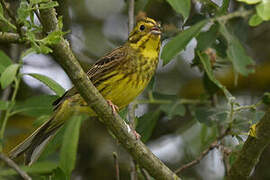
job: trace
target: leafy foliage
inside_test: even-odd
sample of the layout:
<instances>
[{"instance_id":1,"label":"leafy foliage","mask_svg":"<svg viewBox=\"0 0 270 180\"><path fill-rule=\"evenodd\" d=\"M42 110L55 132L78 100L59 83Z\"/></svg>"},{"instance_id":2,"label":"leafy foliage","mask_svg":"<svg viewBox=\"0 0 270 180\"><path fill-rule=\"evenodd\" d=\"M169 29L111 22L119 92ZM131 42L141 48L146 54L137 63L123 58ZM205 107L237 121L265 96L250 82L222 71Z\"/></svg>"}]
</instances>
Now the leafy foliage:
<instances>
[{"instance_id":1,"label":"leafy foliage","mask_svg":"<svg viewBox=\"0 0 270 180\"><path fill-rule=\"evenodd\" d=\"M237 1L241 1L251 5L256 5L256 14L255 14L251 17L249 21L249 25L254 26L256 26L260 24L264 21L266 21L270 20L270 1L266 0L239 0Z\"/></svg>"},{"instance_id":2,"label":"leafy foliage","mask_svg":"<svg viewBox=\"0 0 270 180\"><path fill-rule=\"evenodd\" d=\"M46 76L40 74L30 73L31 74L27 74L39 80L45 84L59 96L61 96L65 93L65 89L60 85L56 82L50 78Z\"/></svg>"},{"instance_id":3,"label":"leafy foliage","mask_svg":"<svg viewBox=\"0 0 270 180\"><path fill-rule=\"evenodd\" d=\"M163 65L165 65L170 62L170 60L185 48L188 43L189 43L191 39L197 36L202 28L205 26L208 21L206 20L200 22L186 30L180 33L172 39L165 45L161 54L161 58L163 59Z\"/></svg>"},{"instance_id":4,"label":"leafy foliage","mask_svg":"<svg viewBox=\"0 0 270 180\"><path fill-rule=\"evenodd\" d=\"M12 62L10 58L2 51L0 49L0 74L2 74L5 69L12 64Z\"/></svg>"},{"instance_id":5,"label":"leafy foliage","mask_svg":"<svg viewBox=\"0 0 270 180\"><path fill-rule=\"evenodd\" d=\"M42 115L46 115L51 114L53 109L52 104L58 97L57 96L47 95L39 95L41 96L36 96L29 98L26 100L22 102L18 101L15 105L13 110L15 114L16 113L22 113L31 116L38 117Z\"/></svg>"},{"instance_id":6,"label":"leafy foliage","mask_svg":"<svg viewBox=\"0 0 270 180\"><path fill-rule=\"evenodd\" d=\"M67 128L64 134L63 143L60 154L60 167L67 176L70 176L72 171L75 167L76 157L77 153L77 149L79 137L80 128L83 116L73 116L69 121L67 125Z\"/></svg>"},{"instance_id":7,"label":"leafy foliage","mask_svg":"<svg viewBox=\"0 0 270 180\"><path fill-rule=\"evenodd\" d=\"M12 83L15 79L16 78L16 74L19 68L19 64L13 64L9 66L8 66L1 75L0 81L1 83L1 85L3 89L5 88Z\"/></svg>"},{"instance_id":8,"label":"leafy foliage","mask_svg":"<svg viewBox=\"0 0 270 180\"><path fill-rule=\"evenodd\" d=\"M185 18L183 19L187 19L189 15L191 4L190 0L180 0L182 1L174 0L167 0L174 9L177 12L181 14L183 14L181 15Z\"/></svg>"},{"instance_id":9,"label":"leafy foliage","mask_svg":"<svg viewBox=\"0 0 270 180\"><path fill-rule=\"evenodd\" d=\"M237 38L231 34L225 26L221 24L220 29L221 34L225 37L228 43L227 55L229 59L232 63L235 70L239 73L245 76L246 76L249 74L254 72L254 62L251 57L247 56L245 50Z\"/></svg>"},{"instance_id":10,"label":"leafy foliage","mask_svg":"<svg viewBox=\"0 0 270 180\"><path fill-rule=\"evenodd\" d=\"M152 114L152 112L145 114L142 116L138 118L138 124L136 128L136 131L141 135L141 139L143 142L147 142L151 135L157 122L158 118L160 114L160 111L157 111L153 112Z\"/></svg>"}]
</instances>

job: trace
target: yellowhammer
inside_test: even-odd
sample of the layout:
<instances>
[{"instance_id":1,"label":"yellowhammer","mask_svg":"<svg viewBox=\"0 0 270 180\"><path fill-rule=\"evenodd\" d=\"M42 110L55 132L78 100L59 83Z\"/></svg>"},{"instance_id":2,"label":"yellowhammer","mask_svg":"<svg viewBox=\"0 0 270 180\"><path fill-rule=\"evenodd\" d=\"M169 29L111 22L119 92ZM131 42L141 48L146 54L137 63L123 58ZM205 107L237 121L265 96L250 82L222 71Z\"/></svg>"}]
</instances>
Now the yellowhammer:
<instances>
[{"instance_id":1,"label":"yellowhammer","mask_svg":"<svg viewBox=\"0 0 270 180\"><path fill-rule=\"evenodd\" d=\"M112 107L113 111L120 110L127 106L128 104L144 90L155 72L158 63L158 59L160 48L160 42L161 34L160 25L152 19L148 18L143 18L137 22L136 26L130 34L127 42L122 46L114 50L96 62L93 66L87 73L92 82L99 91ZM94 112L86 103L77 91L75 87L74 87L69 90L60 98L53 103L55 107L52 117L40 127L36 131L20 144L11 151L10 157L14 158L24 153L26 154L26 164L32 164L40 155L46 145L68 118L74 114L74 112L83 112L88 114L91 116L95 116Z\"/></svg>"}]
</instances>

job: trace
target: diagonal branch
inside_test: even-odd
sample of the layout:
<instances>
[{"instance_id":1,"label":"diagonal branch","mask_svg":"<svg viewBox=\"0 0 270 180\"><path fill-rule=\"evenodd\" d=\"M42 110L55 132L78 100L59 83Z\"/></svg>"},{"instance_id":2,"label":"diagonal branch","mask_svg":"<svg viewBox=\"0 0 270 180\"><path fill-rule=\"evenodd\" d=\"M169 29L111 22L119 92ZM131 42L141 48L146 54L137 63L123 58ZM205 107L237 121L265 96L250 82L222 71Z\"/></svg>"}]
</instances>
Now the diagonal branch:
<instances>
[{"instance_id":1,"label":"diagonal branch","mask_svg":"<svg viewBox=\"0 0 270 180\"><path fill-rule=\"evenodd\" d=\"M102 120L109 130L113 132L115 136L118 140L140 165L146 169L151 175L157 179L167 180L176 180L180 178L175 174L154 155L140 140L136 140L135 135L132 133L130 128L125 122L119 115L114 115L111 109L105 100L92 83L84 72L71 50L68 42L62 37L58 44L52 45L53 53L54 57L67 73L71 79L77 89L81 95L89 105L96 113ZM45 32L52 32L58 30L58 22L54 8L40 10L40 14L42 21Z\"/></svg>"},{"instance_id":2,"label":"diagonal branch","mask_svg":"<svg viewBox=\"0 0 270 180\"><path fill-rule=\"evenodd\" d=\"M15 170L23 179L28 180L32 180L32 178L25 172L13 161L6 156L4 154L0 153L0 159L5 162L8 166Z\"/></svg>"},{"instance_id":3,"label":"diagonal branch","mask_svg":"<svg viewBox=\"0 0 270 180\"><path fill-rule=\"evenodd\" d=\"M21 39L19 34L15 33L4 32L0 32L0 43L21 43L25 42Z\"/></svg>"}]
</instances>

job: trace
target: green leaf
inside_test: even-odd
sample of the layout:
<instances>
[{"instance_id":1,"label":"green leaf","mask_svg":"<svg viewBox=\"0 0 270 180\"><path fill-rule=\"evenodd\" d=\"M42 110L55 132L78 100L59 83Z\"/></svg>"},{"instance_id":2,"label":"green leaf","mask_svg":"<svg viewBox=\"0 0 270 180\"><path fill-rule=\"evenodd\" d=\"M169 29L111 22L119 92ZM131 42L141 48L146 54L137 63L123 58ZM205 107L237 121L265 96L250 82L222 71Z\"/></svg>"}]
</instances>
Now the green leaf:
<instances>
[{"instance_id":1,"label":"green leaf","mask_svg":"<svg viewBox=\"0 0 270 180\"><path fill-rule=\"evenodd\" d=\"M218 26L219 25L215 24L213 25L212 25L210 29L208 31L204 32L202 32L196 37L197 41L197 49L201 51L203 51L207 49L209 47L215 42L218 32Z\"/></svg>"},{"instance_id":2,"label":"green leaf","mask_svg":"<svg viewBox=\"0 0 270 180\"><path fill-rule=\"evenodd\" d=\"M30 4L32 5L36 5L41 3L44 2L42 3L46 3L50 0L30 0Z\"/></svg>"},{"instance_id":3,"label":"green leaf","mask_svg":"<svg viewBox=\"0 0 270 180\"><path fill-rule=\"evenodd\" d=\"M248 4L256 4L262 1L260 0L236 0L240 2L244 2Z\"/></svg>"},{"instance_id":4,"label":"green leaf","mask_svg":"<svg viewBox=\"0 0 270 180\"><path fill-rule=\"evenodd\" d=\"M214 110L207 107L199 107L195 109L195 117L197 120L198 121L201 123L208 125L206 126L211 126L212 124L212 119L209 117L212 116L215 112Z\"/></svg>"},{"instance_id":5,"label":"green leaf","mask_svg":"<svg viewBox=\"0 0 270 180\"><path fill-rule=\"evenodd\" d=\"M219 9L217 15L223 15L227 13L228 12L228 8L230 3L230 0L223 0L222 5Z\"/></svg>"},{"instance_id":6,"label":"green leaf","mask_svg":"<svg viewBox=\"0 0 270 180\"><path fill-rule=\"evenodd\" d=\"M265 112L261 111L256 111L254 114L252 121L252 124L258 123L263 117L265 114Z\"/></svg>"},{"instance_id":7,"label":"green leaf","mask_svg":"<svg viewBox=\"0 0 270 180\"><path fill-rule=\"evenodd\" d=\"M60 41L62 36L64 33L61 31L56 31L52 32L47 36L43 39L41 40L44 44L49 45L56 44Z\"/></svg>"},{"instance_id":8,"label":"green leaf","mask_svg":"<svg viewBox=\"0 0 270 180\"><path fill-rule=\"evenodd\" d=\"M201 130L200 137L201 144L206 144L207 140L208 131L208 127L206 125L202 124L201 126Z\"/></svg>"},{"instance_id":9,"label":"green leaf","mask_svg":"<svg viewBox=\"0 0 270 180\"><path fill-rule=\"evenodd\" d=\"M154 75L151 79L147 87L148 90L153 91L155 89L156 85L156 76Z\"/></svg>"},{"instance_id":10,"label":"green leaf","mask_svg":"<svg viewBox=\"0 0 270 180\"><path fill-rule=\"evenodd\" d=\"M34 48L30 48L28 49L21 54L22 59L23 58L28 55L32 53L35 53L36 52Z\"/></svg>"},{"instance_id":11,"label":"green leaf","mask_svg":"<svg viewBox=\"0 0 270 180\"><path fill-rule=\"evenodd\" d=\"M259 16L256 14L254 14L249 20L249 25L252 26L256 26L262 23L263 21L263 19Z\"/></svg>"},{"instance_id":12,"label":"green leaf","mask_svg":"<svg viewBox=\"0 0 270 180\"><path fill-rule=\"evenodd\" d=\"M27 20L26 21L27 17L31 16L30 15L30 11L28 9L28 4L26 0L21 0L20 3L20 5L17 11L17 13L18 19L20 23L24 23L26 26L26 23L25 23Z\"/></svg>"},{"instance_id":13,"label":"green leaf","mask_svg":"<svg viewBox=\"0 0 270 180\"><path fill-rule=\"evenodd\" d=\"M12 64L6 68L2 74L0 78L0 80L2 88L3 89L7 87L9 85L15 80L17 72L20 66L19 64Z\"/></svg>"},{"instance_id":14,"label":"green leaf","mask_svg":"<svg viewBox=\"0 0 270 180\"><path fill-rule=\"evenodd\" d=\"M262 98L263 103L267 105L270 105L270 92L266 92L266 94L265 92Z\"/></svg>"},{"instance_id":15,"label":"green leaf","mask_svg":"<svg viewBox=\"0 0 270 180\"><path fill-rule=\"evenodd\" d=\"M128 107L127 107L123 109L119 112L120 117L125 120L125 122L129 123L128 122L127 117L128 111Z\"/></svg>"},{"instance_id":16,"label":"green leaf","mask_svg":"<svg viewBox=\"0 0 270 180\"><path fill-rule=\"evenodd\" d=\"M246 76L249 74L254 72L254 65L255 63L252 58L247 55L244 49L239 40L228 31L224 24L220 24L220 30L221 34L225 37L228 43L227 55L229 59L232 63L234 68L236 71L237 72L244 76Z\"/></svg>"},{"instance_id":17,"label":"green leaf","mask_svg":"<svg viewBox=\"0 0 270 180\"><path fill-rule=\"evenodd\" d=\"M45 84L46 85L52 90L59 96L61 96L65 93L65 89L60 85L52 79L44 75L32 73L26 75L29 75Z\"/></svg>"},{"instance_id":18,"label":"green leaf","mask_svg":"<svg viewBox=\"0 0 270 180\"><path fill-rule=\"evenodd\" d=\"M8 109L8 108L10 104L10 102L6 101L4 101L0 100L0 110L4 110Z\"/></svg>"},{"instance_id":19,"label":"green leaf","mask_svg":"<svg viewBox=\"0 0 270 180\"><path fill-rule=\"evenodd\" d=\"M182 16L185 18L183 19L187 19L189 15L191 6L191 4L190 0L167 0L167 1L172 7L176 12L182 14Z\"/></svg>"},{"instance_id":20,"label":"green leaf","mask_svg":"<svg viewBox=\"0 0 270 180\"><path fill-rule=\"evenodd\" d=\"M52 8L58 6L58 2L54 1L50 1L46 3L42 3L39 5L39 9L45 9Z\"/></svg>"},{"instance_id":21,"label":"green leaf","mask_svg":"<svg viewBox=\"0 0 270 180\"><path fill-rule=\"evenodd\" d=\"M37 52L40 53L44 54L48 54L53 52L53 50L47 46L43 44L39 44L41 45L37 48L36 49Z\"/></svg>"},{"instance_id":22,"label":"green leaf","mask_svg":"<svg viewBox=\"0 0 270 180\"><path fill-rule=\"evenodd\" d=\"M57 169L57 163L47 161L45 162L37 162L30 166L21 166L21 169L26 172L30 174L42 174L51 173L56 167ZM0 174L0 176L7 176L16 175L17 173L17 172L10 168L6 170L1 169Z\"/></svg>"},{"instance_id":23,"label":"green leaf","mask_svg":"<svg viewBox=\"0 0 270 180\"><path fill-rule=\"evenodd\" d=\"M211 63L207 55L204 53L197 52L197 53L205 71L209 80L210 80L215 84L222 90L228 100L232 96L228 90L215 78L212 68Z\"/></svg>"},{"instance_id":24,"label":"green leaf","mask_svg":"<svg viewBox=\"0 0 270 180\"><path fill-rule=\"evenodd\" d=\"M52 104L58 97L59 96L47 95L42 95L40 96L36 96L29 98L25 101L21 102L17 102L13 110L13 113L22 113L30 116L37 117L41 116L42 115L47 115L52 113L53 112L53 108Z\"/></svg>"},{"instance_id":25,"label":"green leaf","mask_svg":"<svg viewBox=\"0 0 270 180\"><path fill-rule=\"evenodd\" d=\"M136 129L137 132L141 135L141 139L144 143L148 141L148 140L151 136L155 126L160 114L160 111L158 110L154 112L150 112L138 118L138 123Z\"/></svg>"},{"instance_id":26,"label":"green leaf","mask_svg":"<svg viewBox=\"0 0 270 180\"><path fill-rule=\"evenodd\" d=\"M172 102L174 103L166 104L162 104L160 107L161 110L166 113L169 119L171 119L175 116L179 115L180 116L184 116L186 111L185 107L184 105L179 103L180 102Z\"/></svg>"},{"instance_id":27,"label":"green leaf","mask_svg":"<svg viewBox=\"0 0 270 180\"><path fill-rule=\"evenodd\" d=\"M259 16L265 21L266 21L270 20L270 1L268 0L262 0L262 1L258 6L257 4L256 9L258 16Z\"/></svg>"},{"instance_id":28,"label":"green leaf","mask_svg":"<svg viewBox=\"0 0 270 180\"><path fill-rule=\"evenodd\" d=\"M66 130L65 130L63 142L60 153L60 167L64 172L66 175L70 176L73 169L74 169L76 160L77 150L78 143L79 137L80 127L82 120L83 116L74 116L70 119L69 119Z\"/></svg>"},{"instance_id":29,"label":"green leaf","mask_svg":"<svg viewBox=\"0 0 270 180\"><path fill-rule=\"evenodd\" d=\"M12 64L12 60L1 50L0 51L0 74L10 65Z\"/></svg>"},{"instance_id":30,"label":"green leaf","mask_svg":"<svg viewBox=\"0 0 270 180\"><path fill-rule=\"evenodd\" d=\"M161 58L163 59L163 65L165 65L171 61L171 59L184 49L191 39L197 36L208 21L209 20L205 20L201 21L187 29L182 32L170 40L164 47L161 54Z\"/></svg>"},{"instance_id":31,"label":"green leaf","mask_svg":"<svg viewBox=\"0 0 270 180\"><path fill-rule=\"evenodd\" d=\"M51 115L42 115L40 116L33 122L33 126L37 128L39 127L44 123L50 119Z\"/></svg>"},{"instance_id":32,"label":"green leaf","mask_svg":"<svg viewBox=\"0 0 270 180\"><path fill-rule=\"evenodd\" d=\"M64 173L62 169L58 167L59 168L54 169L53 173L53 177L52 175L51 179L56 180L68 180L68 178L66 174Z\"/></svg>"}]
</instances>

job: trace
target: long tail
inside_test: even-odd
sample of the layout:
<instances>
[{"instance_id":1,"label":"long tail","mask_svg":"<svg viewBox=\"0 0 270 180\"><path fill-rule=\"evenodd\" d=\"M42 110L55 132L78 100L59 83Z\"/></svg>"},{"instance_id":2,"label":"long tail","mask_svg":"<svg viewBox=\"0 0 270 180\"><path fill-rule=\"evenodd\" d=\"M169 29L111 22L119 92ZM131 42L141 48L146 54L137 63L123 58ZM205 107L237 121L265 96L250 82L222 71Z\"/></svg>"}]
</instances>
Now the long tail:
<instances>
[{"instance_id":1,"label":"long tail","mask_svg":"<svg viewBox=\"0 0 270 180\"><path fill-rule=\"evenodd\" d=\"M55 110L55 112L51 119L46 122L27 138L21 143L12 150L9 154L10 158L14 159L24 153L25 153L25 164L30 165L36 161L39 157L46 146L54 136L61 127L63 126L64 122L72 116L73 112L72 108L70 108L69 104L69 100L65 100Z\"/></svg>"},{"instance_id":2,"label":"long tail","mask_svg":"<svg viewBox=\"0 0 270 180\"><path fill-rule=\"evenodd\" d=\"M9 155L11 159L13 159L19 156L24 153L25 153L25 164L30 165L37 160L46 146L54 136L55 135L57 131L62 125L56 126L52 128L53 117L48 121L46 122L40 127L35 131L27 138L13 149L11 151Z\"/></svg>"}]
</instances>

